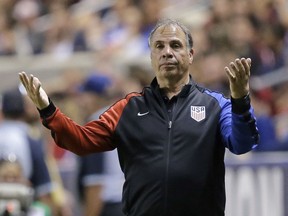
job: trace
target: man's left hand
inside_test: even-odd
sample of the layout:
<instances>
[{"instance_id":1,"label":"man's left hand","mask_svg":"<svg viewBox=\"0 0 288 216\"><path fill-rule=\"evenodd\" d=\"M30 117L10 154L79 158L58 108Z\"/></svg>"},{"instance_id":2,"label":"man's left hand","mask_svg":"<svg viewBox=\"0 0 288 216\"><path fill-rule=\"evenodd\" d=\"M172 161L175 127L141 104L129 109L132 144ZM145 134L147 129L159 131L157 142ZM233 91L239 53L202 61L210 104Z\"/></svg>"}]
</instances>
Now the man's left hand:
<instances>
[{"instance_id":1,"label":"man's left hand","mask_svg":"<svg viewBox=\"0 0 288 216\"><path fill-rule=\"evenodd\" d=\"M249 82L251 63L251 59L249 58L245 59L245 58L238 59L237 57L234 62L230 62L229 66L225 67L225 71L228 77L230 86L231 97L235 99L241 98L249 94Z\"/></svg>"}]
</instances>

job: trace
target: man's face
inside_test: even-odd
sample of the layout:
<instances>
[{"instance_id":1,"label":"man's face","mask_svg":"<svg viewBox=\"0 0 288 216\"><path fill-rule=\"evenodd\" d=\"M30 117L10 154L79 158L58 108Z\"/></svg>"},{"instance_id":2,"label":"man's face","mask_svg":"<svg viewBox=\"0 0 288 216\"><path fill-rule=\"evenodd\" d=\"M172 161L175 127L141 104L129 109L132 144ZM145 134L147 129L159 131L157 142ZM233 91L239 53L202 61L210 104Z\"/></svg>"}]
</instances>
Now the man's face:
<instances>
[{"instance_id":1,"label":"man's face","mask_svg":"<svg viewBox=\"0 0 288 216\"><path fill-rule=\"evenodd\" d=\"M157 78L158 80L170 78L180 78L188 74L189 74L189 65L192 64L193 56L193 49L189 50L187 46L187 40L185 34L181 28L177 26L173 25L163 26L158 28L155 32L151 39L151 62Z\"/></svg>"}]
</instances>

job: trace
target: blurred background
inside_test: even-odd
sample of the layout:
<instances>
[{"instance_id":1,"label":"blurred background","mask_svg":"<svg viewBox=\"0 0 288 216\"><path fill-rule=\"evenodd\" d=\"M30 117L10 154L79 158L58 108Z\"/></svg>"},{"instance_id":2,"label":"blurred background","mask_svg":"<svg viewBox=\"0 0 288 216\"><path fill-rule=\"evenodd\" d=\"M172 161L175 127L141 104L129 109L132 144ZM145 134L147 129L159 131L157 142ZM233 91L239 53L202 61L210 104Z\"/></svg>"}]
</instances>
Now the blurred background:
<instances>
[{"instance_id":1,"label":"blurred background","mask_svg":"<svg viewBox=\"0 0 288 216\"><path fill-rule=\"evenodd\" d=\"M260 145L252 152L244 156L235 157L227 152L227 216L281 216L288 215L287 201L288 193L288 121L288 0L131 0L0 0L0 95L8 90L19 86L18 73L24 71L39 77L44 88L55 103L65 113L80 124L84 124L91 113L102 108L131 91L139 91L150 82L154 75L151 69L149 51L147 40L151 30L159 18L171 18L179 20L188 26L191 31L194 42L194 61L191 67L191 75L199 84L214 90L222 92L229 98L229 86L224 70L225 66L238 57L248 57L252 58L251 78L250 82L252 103L255 109L259 130L261 136ZM77 167L77 156L56 147L46 130L39 123L38 113L34 106L26 101L27 122L42 138L50 172L58 186L56 200L61 205L71 206L70 211L63 211L60 215L81 215L81 207L77 204L77 190L75 186L75 179ZM93 93L94 100L87 92Z\"/></svg>"}]
</instances>

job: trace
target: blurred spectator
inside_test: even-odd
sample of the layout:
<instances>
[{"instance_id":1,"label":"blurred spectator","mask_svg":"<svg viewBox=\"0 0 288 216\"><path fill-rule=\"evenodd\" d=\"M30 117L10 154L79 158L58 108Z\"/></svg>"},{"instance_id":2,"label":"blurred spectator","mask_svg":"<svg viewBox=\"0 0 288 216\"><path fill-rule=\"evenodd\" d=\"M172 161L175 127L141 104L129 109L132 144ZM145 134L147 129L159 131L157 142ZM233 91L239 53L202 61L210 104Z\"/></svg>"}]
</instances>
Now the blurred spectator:
<instances>
[{"instance_id":1,"label":"blurred spectator","mask_svg":"<svg viewBox=\"0 0 288 216\"><path fill-rule=\"evenodd\" d=\"M11 182L16 183L20 183L28 186L31 184L28 179L25 178L21 165L18 160L15 154L11 153L3 154L2 152L0 155L0 181L1 183L6 182L10 183Z\"/></svg>"},{"instance_id":2,"label":"blurred spectator","mask_svg":"<svg viewBox=\"0 0 288 216\"><path fill-rule=\"evenodd\" d=\"M42 136L45 141L47 163L51 178L52 178L54 186L54 190L52 194L53 201L55 202L57 213L58 216L75 216L82 215L79 203L76 202L76 186L75 186L77 166L76 160L76 156L72 153L56 146L56 145L48 130L42 130ZM70 82L74 83L74 79L80 78L77 75L78 72L69 71L70 77L63 77L64 82L59 83L54 81L49 88L51 99L56 102L58 106L63 108L63 111L71 116L78 116L74 119L80 123L82 122L80 117L81 115L80 109L76 106L75 99L75 95L73 93L75 89L72 90L69 85ZM37 124L41 123L41 121L37 121ZM72 72L74 76L71 76Z\"/></svg>"},{"instance_id":3,"label":"blurred spectator","mask_svg":"<svg viewBox=\"0 0 288 216\"><path fill-rule=\"evenodd\" d=\"M10 215L41 216L53 216L49 206L39 201L35 201L33 197L34 195L34 191L28 179L24 176L21 165L14 154L12 153L6 155L1 153L0 158L0 215Z\"/></svg>"},{"instance_id":4,"label":"blurred spectator","mask_svg":"<svg viewBox=\"0 0 288 216\"><path fill-rule=\"evenodd\" d=\"M15 33L14 37L16 42L16 53L19 55L30 55L42 53L43 51L44 36L40 29L36 28L36 21L40 14L40 9L39 5L36 0L21 0L16 3L14 7L13 13L13 17L16 21L15 28L14 26Z\"/></svg>"},{"instance_id":5,"label":"blurred spectator","mask_svg":"<svg viewBox=\"0 0 288 216\"><path fill-rule=\"evenodd\" d=\"M252 56L255 63L252 72L251 70L252 75L262 75L271 72L284 66L285 64L285 55L284 51L285 45L284 47L285 30L284 26L277 24L270 24L262 23L257 30L257 37L252 47L254 56Z\"/></svg>"},{"instance_id":6,"label":"blurred spectator","mask_svg":"<svg viewBox=\"0 0 288 216\"><path fill-rule=\"evenodd\" d=\"M73 50L74 52L81 51L97 51L103 49L104 49L105 45L104 35L107 27L106 27L102 21L99 13L88 11L85 10L78 13L73 19L76 27L74 40L73 41Z\"/></svg>"},{"instance_id":7,"label":"blurred spectator","mask_svg":"<svg viewBox=\"0 0 288 216\"><path fill-rule=\"evenodd\" d=\"M1 40L0 47L0 55L15 55L16 51L16 42L14 36L13 23L12 19L10 19L7 13L3 10L5 9L0 7L0 42Z\"/></svg>"},{"instance_id":8,"label":"blurred spectator","mask_svg":"<svg viewBox=\"0 0 288 216\"><path fill-rule=\"evenodd\" d=\"M276 126L276 130L277 136L281 145L281 150L288 150L288 102L287 104L288 98L288 82L284 82L281 84L274 88L273 96L274 98L274 105L273 103L274 109L274 119Z\"/></svg>"},{"instance_id":9,"label":"blurred spectator","mask_svg":"<svg viewBox=\"0 0 288 216\"><path fill-rule=\"evenodd\" d=\"M45 152L45 162L46 162L49 174L53 183L53 190L51 193L54 209L54 215L61 216L71 216L72 212L71 207L73 202L71 198L70 192L66 190L63 184L63 181L60 175L60 171L55 157L53 153L53 144L50 143L51 138L50 134L48 135L46 131L40 126L41 123L39 115L37 115L37 110L30 99L26 96L26 92L22 84L20 87L20 91L23 95L25 106L25 116L23 119L29 126L29 135L35 139L43 140L43 148Z\"/></svg>"},{"instance_id":10,"label":"blurred spectator","mask_svg":"<svg viewBox=\"0 0 288 216\"><path fill-rule=\"evenodd\" d=\"M122 58L132 59L139 56L143 55L147 50L147 38L143 36L141 31L141 27L143 20L143 16L141 12L137 7L133 6L128 7L124 8L119 21L118 26L108 31L105 37L107 41L106 42L107 46L104 52L113 53L113 54Z\"/></svg>"},{"instance_id":11,"label":"blurred spectator","mask_svg":"<svg viewBox=\"0 0 288 216\"><path fill-rule=\"evenodd\" d=\"M276 130L277 136L279 140L280 149L278 150L288 151L288 114L287 112L285 113L281 113L274 117L274 119L276 123Z\"/></svg>"},{"instance_id":12,"label":"blurred spectator","mask_svg":"<svg viewBox=\"0 0 288 216\"><path fill-rule=\"evenodd\" d=\"M92 215L95 216L123 216L121 200L122 196L122 188L124 181L124 176L120 168L116 150L110 152L96 153L85 156L79 157L79 173L78 180L80 197L84 205L84 211L83 215L88 216ZM111 95L111 87L114 83L108 76L103 74L93 73L86 78L79 89L81 92L80 96L81 100L80 99L81 106L85 107L86 115L86 122L99 118L103 111L109 108Z\"/></svg>"},{"instance_id":13,"label":"blurred spectator","mask_svg":"<svg viewBox=\"0 0 288 216\"><path fill-rule=\"evenodd\" d=\"M72 24L70 21L71 15L67 9L67 5L63 2L59 1L53 1L49 6L49 11L50 15L49 20L49 28L45 33L46 38L44 46L44 51L51 54L60 59L69 57L73 52L73 39L74 35L72 31Z\"/></svg>"},{"instance_id":14,"label":"blurred spectator","mask_svg":"<svg viewBox=\"0 0 288 216\"><path fill-rule=\"evenodd\" d=\"M84 121L85 122L89 121L93 113L98 110L109 105L111 100L117 95L116 89L114 87L113 79L107 75L96 71L87 76L87 77L80 86L78 86L79 101L79 105L85 113L83 113Z\"/></svg>"},{"instance_id":15,"label":"blurred spectator","mask_svg":"<svg viewBox=\"0 0 288 216\"><path fill-rule=\"evenodd\" d=\"M272 116L272 112L271 108L268 103L262 100L253 93L251 91L250 95L252 99L251 101L255 111L255 115L257 119L257 124L260 137L259 145L253 150L257 152L270 151L279 151L280 149L279 141L277 136L276 123L273 118Z\"/></svg>"},{"instance_id":16,"label":"blurred spectator","mask_svg":"<svg viewBox=\"0 0 288 216\"><path fill-rule=\"evenodd\" d=\"M163 18L162 15L162 11L165 7L169 6L168 2L165 0L134 0L136 6L141 10L143 19L141 26L141 30L143 37L147 40L152 29L155 25L159 19ZM145 44L147 43L146 41Z\"/></svg>"},{"instance_id":17,"label":"blurred spectator","mask_svg":"<svg viewBox=\"0 0 288 216\"><path fill-rule=\"evenodd\" d=\"M53 209L53 203L51 197L52 189L52 184L45 160L42 140L38 139L34 139L34 137L30 135L29 127L24 120L25 112L25 108L24 99L18 88L4 92L2 100L2 109L3 119L0 123L0 153L5 155L14 154L17 158L22 167L24 177L30 181L35 192L35 199L47 204Z\"/></svg>"}]
</instances>

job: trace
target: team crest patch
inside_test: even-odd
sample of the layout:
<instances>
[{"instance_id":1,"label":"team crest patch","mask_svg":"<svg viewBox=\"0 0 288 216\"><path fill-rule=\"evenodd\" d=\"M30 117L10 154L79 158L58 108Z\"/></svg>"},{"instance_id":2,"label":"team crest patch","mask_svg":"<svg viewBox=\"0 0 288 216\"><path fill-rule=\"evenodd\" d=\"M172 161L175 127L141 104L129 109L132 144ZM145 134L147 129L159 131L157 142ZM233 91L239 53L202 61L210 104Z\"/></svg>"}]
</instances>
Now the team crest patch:
<instances>
[{"instance_id":1,"label":"team crest patch","mask_svg":"<svg viewBox=\"0 0 288 216\"><path fill-rule=\"evenodd\" d=\"M205 106L191 106L191 118L197 121L198 122L199 122L205 119L206 115Z\"/></svg>"}]
</instances>

